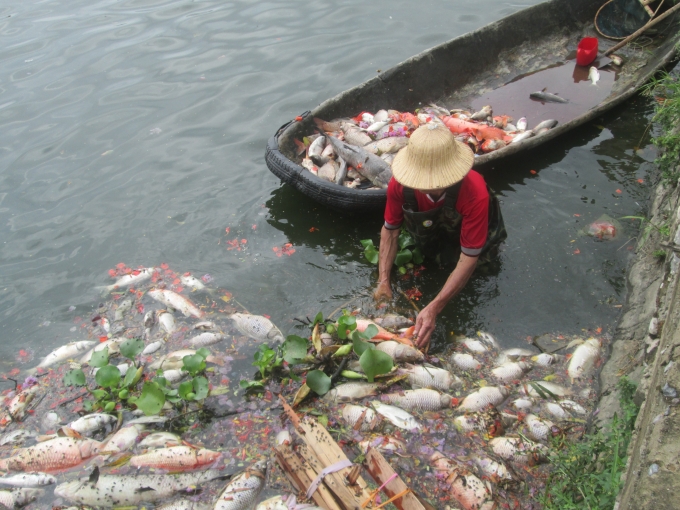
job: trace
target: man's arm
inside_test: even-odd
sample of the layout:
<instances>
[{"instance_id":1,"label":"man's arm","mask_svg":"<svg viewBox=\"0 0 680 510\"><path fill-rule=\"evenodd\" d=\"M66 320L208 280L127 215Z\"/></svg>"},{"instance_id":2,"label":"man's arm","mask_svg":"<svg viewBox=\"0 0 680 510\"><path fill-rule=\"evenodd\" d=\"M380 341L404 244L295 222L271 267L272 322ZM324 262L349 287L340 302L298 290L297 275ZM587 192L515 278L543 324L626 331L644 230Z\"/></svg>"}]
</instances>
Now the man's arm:
<instances>
[{"instance_id":1,"label":"man's arm","mask_svg":"<svg viewBox=\"0 0 680 510\"><path fill-rule=\"evenodd\" d=\"M472 257L461 253L460 258L455 268L439 293L431 303L421 310L417 317L414 333L417 337L416 343L418 347L423 347L429 344L431 335L435 328L436 318L448 302L462 290L473 273L477 263L478 256Z\"/></svg>"},{"instance_id":2,"label":"man's arm","mask_svg":"<svg viewBox=\"0 0 680 510\"><path fill-rule=\"evenodd\" d=\"M374 293L374 299L378 301L386 299L392 299L392 292L390 282L391 271L398 249L398 243L399 229L388 229L383 225L381 232L381 237L379 251L379 278L378 285Z\"/></svg>"}]
</instances>

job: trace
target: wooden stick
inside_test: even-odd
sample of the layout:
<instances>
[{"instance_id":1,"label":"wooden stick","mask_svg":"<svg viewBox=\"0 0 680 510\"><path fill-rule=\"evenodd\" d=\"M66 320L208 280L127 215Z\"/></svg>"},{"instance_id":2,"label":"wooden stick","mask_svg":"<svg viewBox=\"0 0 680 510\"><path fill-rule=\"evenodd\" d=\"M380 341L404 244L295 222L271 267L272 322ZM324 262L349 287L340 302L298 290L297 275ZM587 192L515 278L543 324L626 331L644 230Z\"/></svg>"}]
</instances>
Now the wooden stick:
<instances>
[{"instance_id":1,"label":"wooden stick","mask_svg":"<svg viewBox=\"0 0 680 510\"><path fill-rule=\"evenodd\" d=\"M619 49L638 37L647 30L653 26L657 24L666 18L680 9L680 3L679 3L668 10L656 18L651 20L645 25L637 31L632 34L613 47L605 51L603 55L607 56Z\"/></svg>"},{"instance_id":2,"label":"wooden stick","mask_svg":"<svg viewBox=\"0 0 680 510\"><path fill-rule=\"evenodd\" d=\"M384 486L383 490L391 499L401 494L401 497L391 502L400 510L425 510L425 508L400 478L397 476ZM364 466L374 479L379 486L384 484L389 478L396 474L392 467L376 449L370 448L367 453Z\"/></svg>"}]
</instances>

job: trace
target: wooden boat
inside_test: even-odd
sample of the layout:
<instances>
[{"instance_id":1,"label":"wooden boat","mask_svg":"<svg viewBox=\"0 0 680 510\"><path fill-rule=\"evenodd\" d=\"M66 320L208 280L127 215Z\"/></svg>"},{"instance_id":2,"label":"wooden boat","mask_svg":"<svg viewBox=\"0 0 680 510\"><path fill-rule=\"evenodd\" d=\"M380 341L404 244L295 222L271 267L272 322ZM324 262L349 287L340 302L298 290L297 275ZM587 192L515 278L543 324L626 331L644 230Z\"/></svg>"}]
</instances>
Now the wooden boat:
<instances>
[{"instance_id":1,"label":"wooden boat","mask_svg":"<svg viewBox=\"0 0 680 510\"><path fill-rule=\"evenodd\" d=\"M575 62L576 48L581 38L597 36L592 22L603 0L551 0L517 12L503 19L416 55L379 75L322 103L313 110L282 126L268 142L265 157L269 169L280 178L306 195L337 210L351 212L385 207L386 193L383 189L357 190L324 181L300 166L294 141L315 132L314 116L325 120L355 116L363 111L374 112L382 108L413 112L421 106L433 103L451 109L460 107L477 112L483 105L491 105L495 115L509 115L515 118L526 117L531 127L546 119L557 119L559 124L545 133L479 156L475 162L475 169L522 151L529 150L589 121L634 95L655 72L669 63L675 56L675 46L680 36L672 15L643 47L639 44L630 44L615 53L625 61L622 66L609 65L600 69L600 81L594 86L588 79L588 67L577 66ZM529 93L546 89L570 100L568 104L541 102L530 99ZM599 38L599 48L602 53L617 42Z\"/></svg>"}]
</instances>

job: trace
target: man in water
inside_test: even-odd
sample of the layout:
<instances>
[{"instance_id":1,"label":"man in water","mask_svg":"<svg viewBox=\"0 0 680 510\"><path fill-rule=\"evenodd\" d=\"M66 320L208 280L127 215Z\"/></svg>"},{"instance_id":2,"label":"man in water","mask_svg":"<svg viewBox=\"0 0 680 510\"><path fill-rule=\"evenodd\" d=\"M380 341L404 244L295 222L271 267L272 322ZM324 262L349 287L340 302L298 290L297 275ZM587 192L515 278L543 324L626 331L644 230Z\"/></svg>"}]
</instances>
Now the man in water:
<instances>
[{"instance_id":1,"label":"man in water","mask_svg":"<svg viewBox=\"0 0 680 510\"><path fill-rule=\"evenodd\" d=\"M497 254L500 243L507 237L497 198L490 191L483 177L472 169L474 155L468 145L458 142L445 126L432 123L420 127L411 135L408 145L398 153L392 164L393 177L388 186L384 225L381 232L379 263L379 281L373 297L378 301L392 299L390 274L398 249L398 237L402 224L412 236L426 257L433 258L443 265L455 263L455 267L437 296L418 314L414 331L419 348L428 345L436 323L436 318L450 300L463 289L478 264L487 262Z\"/></svg>"}]
</instances>

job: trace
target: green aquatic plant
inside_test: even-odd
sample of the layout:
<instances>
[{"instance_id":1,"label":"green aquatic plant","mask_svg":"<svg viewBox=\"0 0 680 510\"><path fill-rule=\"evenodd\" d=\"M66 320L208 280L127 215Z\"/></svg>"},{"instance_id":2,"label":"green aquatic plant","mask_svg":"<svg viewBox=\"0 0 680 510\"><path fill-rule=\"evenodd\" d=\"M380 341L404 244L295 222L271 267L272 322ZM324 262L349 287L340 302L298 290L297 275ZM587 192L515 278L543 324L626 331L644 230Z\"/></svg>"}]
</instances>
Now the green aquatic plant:
<instances>
[{"instance_id":1,"label":"green aquatic plant","mask_svg":"<svg viewBox=\"0 0 680 510\"><path fill-rule=\"evenodd\" d=\"M553 441L553 453L549 459L552 469L546 484L546 490L538 499L546 510L609 509L614 507L616 497L622 485L621 477L626 467L626 454L638 412L638 408L632 399L637 387L624 376L619 381L618 386L620 393L621 416L615 415L610 425L591 434L587 434L579 441L566 440L559 438Z\"/></svg>"},{"instance_id":2,"label":"green aquatic plant","mask_svg":"<svg viewBox=\"0 0 680 510\"><path fill-rule=\"evenodd\" d=\"M421 264L424 260L421 252L410 234L403 228L398 237L398 245L399 249L395 257L394 265L398 266L398 271L402 274L406 274L408 263ZM378 264L379 260L379 250L370 239L360 241L364 249L364 254L366 259L373 264Z\"/></svg>"}]
</instances>

